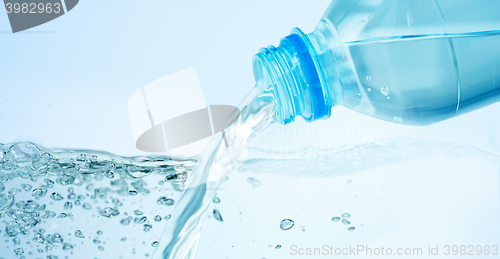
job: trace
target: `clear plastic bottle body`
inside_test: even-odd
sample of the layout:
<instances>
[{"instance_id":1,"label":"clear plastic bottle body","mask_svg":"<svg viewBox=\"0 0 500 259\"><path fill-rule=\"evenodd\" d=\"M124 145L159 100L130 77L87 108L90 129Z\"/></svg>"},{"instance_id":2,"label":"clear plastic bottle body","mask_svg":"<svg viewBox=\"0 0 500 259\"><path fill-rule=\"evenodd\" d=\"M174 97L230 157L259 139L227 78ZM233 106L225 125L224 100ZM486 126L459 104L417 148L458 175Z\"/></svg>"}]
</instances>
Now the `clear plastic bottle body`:
<instances>
[{"instance_id":1,"label":"clear plastic bottle body","mask_svg":"<svg viewBox=\"0 0 500 259\"><path fill-rule=\"evenodd\" d=\"M497 12L500 8L500 1L492 0L475 1L467 0L360 0L356 1L334 0L331 4L314 32L303 37L315 65L323 90L323 101L327 110L336 105L341 105L376 118L403 124L424 125L440 121L494 102L500 100L500 47L500 17ZM307 81L303 86L290 84L284 87L303 89L302 93L307 93L308 85ZM310 99L296 101L289 97L299 107L308 107ZM299 79L303 73L292 64L289 69L297 71ZM320 118L328 117L330 113L311 117ZM289 62L301 63L292 59ZM295 115L302 113L298 110Z\"/></svg>"},{"instance_id":2,"label":"clear plastic bottle body","mask_svg":"<svg viewBox=\"0 0 500 259\"><path fill-rule=\"evenodd\" d=\"M336 72L329 69L322 69L328 80L340 80L342 96L340 104L349 108L377 118L408 124L427 124L443 120L495 101L500 97L500 47L500 30L499 1L441 0L432 1L410 0L387 0L377 2L365 0L354 1L333 1L313 34L327 35L323 43L328 46L317 46L319 59L329 55L334 57ZM332 95L339 94L334 84L328 86Z\"/></svg>"}]
</instances>

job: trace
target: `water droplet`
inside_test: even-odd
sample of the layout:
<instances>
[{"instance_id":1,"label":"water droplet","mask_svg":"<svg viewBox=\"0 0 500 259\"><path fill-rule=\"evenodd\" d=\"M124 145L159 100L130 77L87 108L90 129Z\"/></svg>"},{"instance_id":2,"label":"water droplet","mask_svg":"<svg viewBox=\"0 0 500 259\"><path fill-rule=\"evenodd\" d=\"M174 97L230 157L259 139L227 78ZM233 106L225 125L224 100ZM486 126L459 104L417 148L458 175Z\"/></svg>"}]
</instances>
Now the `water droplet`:
<instances>
[{"instance_id":1,"label":"water droplet","mask_svg":"<svg viewBox=\"0 0 500 259\"><path fill-rule=\"evenodd\" d=\"M67 197L69 199L75 199L76 198L76 194L74 193L69 193Z\"/></svg>"},{"instance_id":2,"label":"water droplet","mask_svg":"<svg viewBox=\"0 0 500 259\"><path fill-rule=\"evenodd\" d=\"M171 217L171 215L169 214L165 216L164 219L165 220L169 220Z\"/></svg>"},{"instance_id":3,"label":"water droplet","mask_svg":"<svg viewBox=\"0 0 500 259\"><path fill-rule=\"evenodd\" d=\"M66 218L68 215L65 213L60 213L58 216L58 218Z\"/></svg>"},{"instance_id":4,"label":"water droplet","mask_svg":"<svg viewBox=\"0 0 500 259\"><path fill-rule=\"evenodd\" d=\"M154 217L154 221L156 222L160 222L162 219L163 218L159 215L157 215Z\"/></svg>"},{"instance_id":5,"label":"water droplet","mask_svg":"<svg viewBox=\"0 0 500 259\"><path fill-rule=\"evenodd\" d=\"M390 91L389 92L389 88L385 87L382 87L380 90L380 91L384 96L388 96Z\"/></svg>"},{"instance_id":6,"label":"water droplet","mask_svg":"<svg viewBox=\"0 0 500 259\"><path fill-rule=\"evenodd\" d=\"M130 222L132 218L130 215L129 217L125 218L124 218L119 222L123 225L129 225Z\"/></svg>"},{"instance_id":7,"label":"water droplet","mask_svg":"<svg viewBox=\"0 0 500 259\"><path fill-rule=\"evenodd\" d=\"M28 184L22 184L21 186L23 190L27 191L27 192L32 190L32 186Z\"/></svg>"},{"instance_id":8,"label":"water droplet","mask_svg":"<svg viewBox=\"0 0 500 259\"><path fill-rule=\"evenodd\" d=\"M148 217L144 216L142 217L138 218L140 217L134 219L134 223L136 223L141 224L146 222L147 218Z\"/></svg>"},{"instance_id":9,"label":"water droplet","mask_svg":"<svg viewBox=\"0 0 500 259\"><path fill-rule=\"evenodd\" d=\"M134 196L138 195L138 191L134 190L129 190L129 194L130 196Z\"/></svg>"},{"instance_id":10,"label":"water droplet","mask_svg":"<svg viewBox=\"0 0 500 259\"><path fill-rule=\"evenodd\" d=\"M64 199L63 196L56 192L53 192L50 197L51 199L55 201L59 201Z\"/></svg>"},{"instance_id":11,"label":"water droplet","mask_svg":"<svg viewBox=\"0 0 500 259\"><path fill-rule=\"evenodd\" d=\"M54 245L59 245L63 243L63 239L61 235L58 233L56 233L50 237L50 243Z\"/></svg>"},{"instance_id":12,"label":"water droplet","mask_svg":"<svg viewBox=\"0 0 500 259\"><path fill-rule=\"evenodd\" d=\"M213 203L217 204L220 203L220 197L219 199L216 195L213 200Z\"/></svg>"},{"instance_id":13,"label":"water droplet","mask_svg":"<svg viewBox=\"0 0 500 259\"><path fill-rule=\"evenodd\" d=\"M281 245L277 245L276 244L275 249L280 249L281 247Z\"/></svg>"},{"instance_id":14,"label":"water droplet","mask_svg":"<svg viewBox=\"0 0 500 259\"><path fill-rule=\"evenodd\" d=\"M97 235L102 235L103 233L103 232L99 230L98 232L97 230Z\"/></svg>"},{"instance_id":15,"label":"water droplet","mask_svg":"<svg viewBox=\"0 0 500 259\"><path fill-rule=\"evenodd\" d=\"M86 203L83 203L82 207L87 210L93 209L92 208L92 207L89 203L85 202Z\"/></svg>"},{"instance_id":16,"label":"water droplet","mask_svg":"<svg viewBox=\"0 0 500 259\"><path fill-rule=\"evenodd\" d=\"M104 251L104 247L102 246L98 246L98 248L100 251Z\"/></svg>"},{"instance_id":17,"label":"water droplet","mask_svg":"<svg viewBox=\"0 0 500 259\"><path fill-rule=\"evenodd\" d=\"M23 248L16 248L15 250L14 248L14 253L18 256L22 255L23 253L24 255L24 251Z\"/></svg>"},{"instance_id":18,"label":"water droplet","mask_svg":"<svg viewBox=\"0 0 500 259\"><path fill-rule=\"evenodd\" d=\"M223 220L220 212L218 211L220 210L214 209L213 211L213 215L215 219L221 222L223 222Z\"/></svg>"},{"instance_id":19,"label":"water droplet","mask_svg":"<svg viewBox=\"0 0 500 259\"><path fill-rule=\"evenodd\" d=\"M348 213L344 213L341 215L342 219L349 219L350 218L350 214Z\"/></svg>"},{"instance_id":20,"label":"water droplet","mask_svg":"<svg viewBox=\"0 0 500 259\"><path fill-rule=\"evenodd\" d=\"M336 222L340 221L340 217L333 217L331 220L334 222Z\"/></svg>"},{"instance_id":21,"label":"water droplet","mask_svg":"<svg viewBox=\"0 0 500 259\"><path fill-rule=\"evenodd\" d=\"M157 247L159 243L158 241L155 241L151 243L152 248L153 247Z\"/></svg>"},{"instance_id":22,"label":"water droplet","mask_svg":"<svg viewBox=\"0 0 500 259\"><path fill-rule=\"evenodd\" d=\"M145 232L149 232L152 228L153 226L150 224L144 224L143 227L143 231Z\"/></svg>"},{"instance_id":23,"label":"water droplet","mask_svg":"<svg viewBox=\"0 0 500 259\"><path fill-rule=\"evenodd\" d=\"M99 211L99 214L102 216L109 218L111 218L119 215L119 211L114 209L110 207L107 207Z\"/></svg>"},{"instance_id":24,"label":"water droplet","mask_svg":"<svg viewBox=\"0 0 500 259\"><path fill-rule=\"evenodd\" d=\"M64 207L64 209L68 210L72 209L73 205L71 202L65 202Z\"/></svg>"},{"instance_id":25,"label":"water droplet","mask_svg":"<svg viewBox=\"0 0 500 259\"><path fill-rule=\"evenodd\" d=\"M73 249L73 246L71 244L67 243L63 243L63 250L69 250Z\"/></svg>"},{"instance_id":26,"label":"water droplet","mask_svg":"<svg viewBox=\"0 0 500 259\"><path fill-rule=\"evenodd\" d=\"M367 91L370 92L373 90L371 88L367 88Z\"/></svg>"},{"instance_id":27,"label":"water droplet","mask_svg":"<svg viewBox=\"0 0 500 259\"><path fill-rule=\"evenodd\" d=\"M94 186L93 184L89 184L86 186L86 190L89 191L93 190Z\"/></svg>"},{"instance_id":28,"label":"water droplet","mask_svg":"<svg viewBox=\"0 0 500 259\"><path fill-rule=\"evenodd\" d=\"M371 76L366 76L366 80L369 81L371 81Z\"/></svg>"},{"instance_id":29,"label":"water droplet","mask_svg":"<svg viewBox=\"0 0 500 259\"><path fill-rule=\"evenodd\" d=\"M13 240L14 245L19 245L21 242L19 238L18 237L14 237Z\"/></svg>"},{"instance_id":30,"label":"water droplet","mask_svg":"<svg viewBox=\"0 0 500 259\"><path fill-rule=\"evenodd\" d=\"M56 216L56 213L52 211L47 210L46 212L45 210L45 215L41 217L44 218L52 218Z\"/></svg>"},{"instance_id":31,"label":"water droplet","mask_svg":"<svg viewBox=\"0 0 500 259\"><path fill-rule=\"evenodd\" d=\"M157 202L159 205L170 206L174 205L175 201L172 199L170 199L166 197L163 196L159 198L158 197Z\"/></svg>"},{"instance_id":32,"label":"water droplet","mask_svg":"<svg viewBox=\"0 0 500 259\"><path fill-rule=\"evenodd\" d=\"M33 189L32 192L32 196L36 198L42 197L46 195L47 191L47 187L44 185L43 185L39 188Z\"/></svg>"},{"instance_id":33,"label":"water droplet","mask_svg":"<svg viewBox=\"0 0 500 259\"><path fill-rule=\"evenodd\" d=\"M362 18L361 23L366 23L366 21L367 20L363 19Z\"/></svg>"},{"instance_id":34,"label":"water droplet","mask_svg":"<svg viewBox=\"0 0 500 259\"><path fill-rule=\"evenodd\" d=\"M394 122L398 123L402 123L403 121L404 120L400 117L395 117L393 118Z\"/></svg>"},{"instance_id":35,"label":"water droplet","mask_svg":"<svg viewBox=\"0 0 500 259\"><path fill-rule=\"evenodd\" d=\"M125 237L121 238L122 243L123 242L127 240L126 239L128 238Z\"/></svg>"},{"instance_id":36,"label":"water droplet","mask_svg":"<svg viewBox=\"0 0 500 259\"><path fill-rule=\"evenodd\" d=\"M291 229L294 225L294 221L290 219L283 219L280 224L280 228L283 230L287 230Z\"/></svg>"},{"instance_id":37,"label":"water droplet","mask_svg":"<svg viewBox=\"0 0 500 259\"><path fill-rule=\"evenodd\" d=\"M34 161L38 158L41 152L40 148L39 148L35 145L33 143L27 142L18 142L11 146L9 150L10 157L12 158L12 161L20 167L24 167L31 166Z\"/></svg>"},{"instance_id":38,"label":"water droplet","mask_svg":"<svg viewBox=\"0 0 500 259\"><path fill-rule=\"evenodd\" d=\"M78 238L84 238L84 236L81 230L76 230L75 232L75 236Z\"/></svg>"},{"instance_id":39,"label":"water droplet","mask_svg":"<svg viewBox=\"0 0 500 259\"><path fill-rule=\"evenodd\" d=\"M134 210L134 214L137 216L139 216L143 215L143 212L139 210Z\"/></svg>"},{"instance_id":40,"label":"water droplet","mask_svg":"<svg viewBox=\"0 0 500 259\"><path fill-rule=\"evenodd\" d=\"M247 181L255 187L258 187L263 185L259 180L253 177L249 177L248 176Z\"/></svg>"},{"instance_id":41,"label":"water droplet","mask_svg":"<svg viewBox=\"0 0 500 259\"><path fill-rule=\"evenodd\" d=\"M96 238L96 239L93 240L93 243L95 244L99 244L102 242L100 240Z\"/></svg>"},{"instance_id":42,"label":"water droplet","mask_svg":"<svg viewBox=\"0 0 500 259\"><path fill-rule=\"evenodd\" d=\"M342 222L344 225L348 225L351 224L348 220L344 219L343 218Z\"/></svg>"},{"instance_id":43,"label":"water droplet","mask_svg":"<svg viewBox=\"0 0 500 259\"><path fill-rule=\"evenodd\" d=\"M355 230L355 227L350 227L349 226L348 231L352 231Z\"/></svg>"}]
</instances>

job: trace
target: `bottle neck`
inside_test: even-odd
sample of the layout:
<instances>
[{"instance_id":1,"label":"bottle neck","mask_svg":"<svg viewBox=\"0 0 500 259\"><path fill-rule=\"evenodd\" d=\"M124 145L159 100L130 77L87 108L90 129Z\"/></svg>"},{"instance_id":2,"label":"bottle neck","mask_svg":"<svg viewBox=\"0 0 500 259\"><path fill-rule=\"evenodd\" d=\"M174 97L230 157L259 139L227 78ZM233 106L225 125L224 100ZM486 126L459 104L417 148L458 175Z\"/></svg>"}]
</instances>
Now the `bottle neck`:
<instances>
[{"instance_id":1,"label":"bottle neck","mask_svg":"<svg viewBox=\"0 0 500 259\"><path fill-rule=\"evenodd\" d=\"M255 55L253 63L255 77L258 84L265 84L270 86L276 100L275 107L277 120L282 124L286 124L294 121L296 116L301 116L308 122L323 118L329 118L331 109L331 98L327 91L324 78L315 49L308 36L297 28L295 28L290 35L283 38L278 47L270 46L266 48L262 48L259 53Z\"/></svg>"}]
</instances>

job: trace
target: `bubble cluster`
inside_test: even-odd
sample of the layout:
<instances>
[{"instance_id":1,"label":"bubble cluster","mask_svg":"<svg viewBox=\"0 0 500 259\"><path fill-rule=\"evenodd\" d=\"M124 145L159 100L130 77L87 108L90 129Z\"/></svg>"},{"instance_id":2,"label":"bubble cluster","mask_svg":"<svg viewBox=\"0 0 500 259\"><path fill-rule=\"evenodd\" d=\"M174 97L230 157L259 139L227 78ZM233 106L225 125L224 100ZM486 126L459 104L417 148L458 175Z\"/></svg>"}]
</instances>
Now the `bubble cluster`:
<instances>
[{"instance_id":1,"label":"bubble cluster","mask_svg":"<svg viewBox=\"0 0 500 259\"><path fill-rule=\"evenodd\" d=\"M58 259L63 252L72 253L77 245L82 245L88 241L96 246L96 250L103 251L107 239L116 237L101 231L97 232L101 239L86 232L87 226L81 229L64 230L69 224L78 224L73 222L74 214L79 216L86 213L89 218L94 218L102 221L115 220L123 226L131 225L136 231L149 232L156 228L154 224L160 224L171 217L168 213L165 217L156 214L148 215L138 209L132 210L137 219L127 215L122 206L124 199L133 199L130 195L140 197L150 195L150 188L142 177L152 175L161 176L164 184L171 183L175 190L182 190L189 173L195 165L195 161L177 161L161 156L139 157L122 157L99 151L50 150L30 142L19 142L7 145L0 144L0 221L4 225L1 229L2 234L16 246L1 255L6 258L25 258L37 254L46 259ZM158 205L171 206L175 203L174 199L161 196L158 200ZM54 225L57 229L50 227L44 229L43 225ZM148 216L155 219L150 224L147 220ZM58 221L67 222L60 225ZM127 239L119 237L123 242ZM120 215L127 216L122 219Z\"/></svg>"},{"instance_id":2,"label":"bubble cluster","mask_svg":"<svg viewBox=\"0 0 500 259\"><path fill-rule=\"evenodd\" d=\"M340 216L342 217L334 217L331 219L333 222L337 222L341 221L343 225L351 225L351 222L347 220L352 216L348 213L344 213ZM356 228L352 226L347 229L348 231L352 231Z\"/></svg>"}]
</instances>

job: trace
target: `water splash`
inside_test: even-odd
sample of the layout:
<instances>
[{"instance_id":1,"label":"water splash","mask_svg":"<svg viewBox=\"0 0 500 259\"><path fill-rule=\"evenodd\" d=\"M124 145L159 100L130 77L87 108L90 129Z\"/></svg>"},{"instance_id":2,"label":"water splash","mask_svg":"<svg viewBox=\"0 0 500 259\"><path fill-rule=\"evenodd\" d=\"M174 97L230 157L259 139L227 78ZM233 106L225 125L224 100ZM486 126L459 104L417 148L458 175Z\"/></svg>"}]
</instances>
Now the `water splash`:
<instances>
[{"instance_id":1,"label":"water splash","mask_svg":"<svg viewBox=\"0 0 500 259\"><path fill-rule=\"evenodd\" d=\"M31 142L18 142L9 144L0 144L0 217L5 235L17 245L22 245L23 253L53 253L42 255L48 258L64 257L64 253L70 252L90 240L85 239L82 230L78 229L63 239L65 221L83 218L92 219L92 223L88 223L83 230L87 231L102 221L107 221L106 225L112 225L114 221L121 226L128 225L133 218L127 217L125 221L119 216L138 199L151 193L143 178L153 179L160 177L172 185L172 190L182 189L182 185L197 162L193 160L174 160L164 156L134 157L123 157L105 152L89 150L49 149ZM2 256L15 257L15 251L6 246L7 250L1 249ZM143 222L140 230L153 231L153 225ZM130 196L129 190L137 190L137 196ZM100 239L94 239L94 244L100 243L104 252ZM55 228L60 232L47 233ZM179 168L184 178L179 178ZM44 244L45 250L36 246ZM154 224L161 224L156 219ZM113 178L109 177L112 172Z\"/></svg>"},{"instance_id":2,"label":"water splash","mask_svg":"<svg viewBox=\"0 0 500 259\"><path fill-rule=\"evenodd\" d=\"M158 248L153 256L154 259L194 258L200 235L201 220L212 200L218 187L226 175L230 171L250 139L275 120L274 95L267 85L257 85L239 106L240 115L236 121L224 131L227 142L222 140L221 136L214 137L203 152L194 170L189 185L190 191L185 191L172 215L176 222L167 226L161 238ZM216 217L214 209L214 217Z\"/></svg>"}]
</instances>

